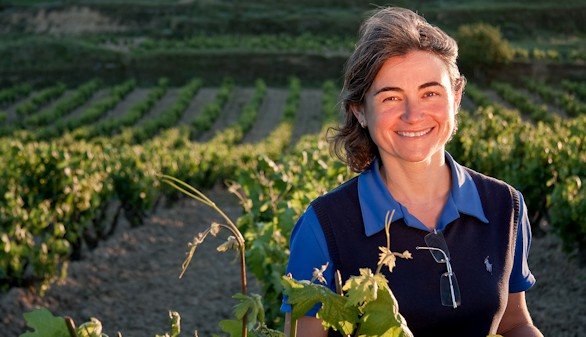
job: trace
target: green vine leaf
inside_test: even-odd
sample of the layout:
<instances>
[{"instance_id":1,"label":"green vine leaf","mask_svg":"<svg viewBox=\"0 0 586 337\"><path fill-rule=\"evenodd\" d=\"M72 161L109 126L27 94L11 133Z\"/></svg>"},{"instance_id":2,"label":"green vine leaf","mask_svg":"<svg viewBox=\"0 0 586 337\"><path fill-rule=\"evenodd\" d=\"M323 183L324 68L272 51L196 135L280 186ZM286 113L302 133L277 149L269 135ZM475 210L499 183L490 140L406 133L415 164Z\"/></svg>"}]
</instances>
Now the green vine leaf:
<instances>
[{"instance_id":1,"label":"green vine leaf","mask_svg":"<svg viewBox=\"0 0 586 337\"><path fill-rule=\"evenodd\" d=\"M323 293L322 307L317 314L317 318L322 319L324 328L332 328L337 331L338 331L344 335L352 334L359 317L360 312L356 307L348 305L348 298L344 296L341 296L322 286L321 287L328 291Z\"/></svg>"},{"instance_id":2,"label":"green vine leaf","mask_svg":"<svg viewBox=\"0 0 586 337\"><path fill-rule=\"evenodd\" d=\"M322 303L322 307L318 312L317 317L323 321L324 328L332 328L346 335L353 332L355 323L358 321L359 312L357 308L352 306L347 306L348 298L338 295L325 286L311 283L308 281L297 281L287 276L283 276L282 281L285 293L288 297L288 301L292 306L292 318L297 319L302 316L311 309L318 303Z\"/></svg>"},{"instance_id":3,"label":"green vine leaf","mask_svg":"<svg viewBox=\"0 0 586 337\"><path fill-rule=\"evenodd\" d=\"M228 333L230 337L241 337L242 335L242 321L238 320L221 320L219 323L219 327L220 327L222 331Z\"/></svg>"},{"instance_id":4,"label":"green vine leaf","mask_svg":"<svg viewBox=\"0 0 586 337\"><path fill-rule=\"evenodd\" d=\"M292 306L292 310L291 314L293 319L297 319L301 317L318 303L320 303L322 298L320 286L325 290L329 290L322 286L309 283L309 281L297 281L288 276L284 276L281 278L285 293L288 297L288 301Z\"/></svg>"},{"instance_id":5,"label":"green vine leaf","mask_svg":"<svg viewBox=\"0 0 586 337\"><path fill-rule=\"evenodd\" d=\"M363 308L363 314L360 320L359 336L386 337L414 337L409 329L406 320L399 312L399 308L398 303L388 285L387 281L382 274L376 281L378 286L376 299L367 303Z\"/></svg>"},{"instance_id":6,"label":"green vine leaf","mask_svg":"<svg viewBox=\"0 0 586 337\"><path fill-rule=\"evenodd\" d=\"M376 300L378 292L379 283L382 276L382 274L373 274L372 270L365 268L360 268L360 276L353 276L349 278L344 285L343 290L348 296L348 306L358 306L371 301Z\"/></svg>"},{"instance_id":7,"label":"green vine leaf","mask_svg":"<svg viewBox=\"0 0 586 337\"><path fill-rule=\"evenodd\" d=\"M246 295L239 293L232 296L232 297L240 302L234 307L234 313L236 318L241 320L246 314L248 314L247 318L249 326L254 326L258 323L264 323L265 319L264 312L264 308L262 302L262 297L257 294Z\"/></svg>"},{"instance_id":8,"label":"green vine leaf","mask_svg":"<svg viewBox=\"0 0 586 337\"><path fill-rule=\"evenodd\" d=\"M30 328L36 329L34 330L36 331L23 333L18 337L69 337L69 333L64 318L53 316L50 311L45 308L41 308L24 314L24 318Z\"/></svg>"}]
</instances>

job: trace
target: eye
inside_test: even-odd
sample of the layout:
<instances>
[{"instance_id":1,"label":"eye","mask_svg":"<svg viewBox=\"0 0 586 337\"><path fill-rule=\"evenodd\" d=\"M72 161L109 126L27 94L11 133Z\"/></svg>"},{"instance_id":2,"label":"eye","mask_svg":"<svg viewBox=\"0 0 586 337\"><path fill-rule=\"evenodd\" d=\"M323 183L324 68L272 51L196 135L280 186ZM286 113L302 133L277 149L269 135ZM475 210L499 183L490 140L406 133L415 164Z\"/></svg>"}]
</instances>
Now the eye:
<instances>
[{"instance_id":1,"label":"eye","mask_svg":"<svg viewBox=\"0 0 586 337\"><path fill-rule=\"evenodd\" d=\"M397 96L388 96L384 98L383 101L384 102L394 101L398 101L399 99L399 97Z\"/></svg>"},{"instance_id":2,"label":"eye","mask_svg":"<svg viewBox=\"0 0 586 337\"><path fill-rule=\"evenodd\" d=\"M423 97L426 98L430 97L439 96L439 93L434 91L428 91L423 94Z\"/></svg>"}]
</instances>

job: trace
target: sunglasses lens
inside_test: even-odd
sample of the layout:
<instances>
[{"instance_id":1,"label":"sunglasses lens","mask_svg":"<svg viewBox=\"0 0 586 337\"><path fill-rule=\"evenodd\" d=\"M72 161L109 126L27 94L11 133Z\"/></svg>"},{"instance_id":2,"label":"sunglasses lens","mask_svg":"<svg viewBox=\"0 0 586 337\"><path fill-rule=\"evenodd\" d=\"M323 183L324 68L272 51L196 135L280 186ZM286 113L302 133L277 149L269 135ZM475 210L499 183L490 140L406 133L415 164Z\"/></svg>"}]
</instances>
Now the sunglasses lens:
<instances>
[{"instance_id":1,"label":"sunglasses lens","mask_svg":"<svg viewBox=\"0 0 586 337\"><path fill-rule=\"evenodd\" d=\"M427 234L424 238L427 246L439 249L442 251L430 250L430 251L434 258L436 262L442 263L446 263L446 255L449 260L450 254L448 249L447 244L443 235L442 232L434 232Z\"/></svg>"},{"instance_id":2,"label":"sunglasses lens","mask_svg":"<svg viewBox=\"0 0 586 337\"><path fill-rule=\"evenodd\" d=\"M440 289L442 305L446 306L455 307L460 306L461 302L460 292L456 276L452 273L450 276L447 272L441 276L440 285Z\"/></svg>"}]
</instances>

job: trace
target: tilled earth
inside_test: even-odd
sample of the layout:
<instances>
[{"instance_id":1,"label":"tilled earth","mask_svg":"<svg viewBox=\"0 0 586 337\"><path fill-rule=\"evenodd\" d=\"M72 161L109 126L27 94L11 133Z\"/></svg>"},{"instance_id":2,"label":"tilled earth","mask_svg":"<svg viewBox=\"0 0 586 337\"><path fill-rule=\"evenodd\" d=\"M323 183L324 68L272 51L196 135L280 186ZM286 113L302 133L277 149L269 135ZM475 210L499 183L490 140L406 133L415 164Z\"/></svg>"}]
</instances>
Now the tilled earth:
<instances>
[{"instance_id":1,"label":"tilled earth","mask_svg":"<svg viewBox=\"0 0 586 337\"><path fill-rule=\"evenodd\" d=\"M16 337L26 330L22 314L39 306L48 307L55 315L70 316L78 323L95 317L102 321L105 333L112 337L119 331L126 337L154 336L169 331L168 310L174 310L181 314L183 336L192 336L196 328L202 337L218 332L217 321L231 317L232 295L240 291L239 267L233 253L221 254L214 250L224 239L209 237L197 251L187 272L182 279L178 278L188 243L197 233L203 231L212 221L221 219L211 209L185 198L170 208L159 207L142 227L130 228L123 222L115 235L91 252L87 252L82 260L71 263L66 279L51 287L44 297L40 298L27 289L12 289L9 293L0 296L0 337ZM547 337L571 337L586 336L586 269L561 251L560 242L552 233L542 237L533 239L530 266L539 282L526 294L533 320ZM234 221L241 211L236 198L220 187L206 192ZM229 235L225 231L221 237Z\"/></svg>"}]
</instances>

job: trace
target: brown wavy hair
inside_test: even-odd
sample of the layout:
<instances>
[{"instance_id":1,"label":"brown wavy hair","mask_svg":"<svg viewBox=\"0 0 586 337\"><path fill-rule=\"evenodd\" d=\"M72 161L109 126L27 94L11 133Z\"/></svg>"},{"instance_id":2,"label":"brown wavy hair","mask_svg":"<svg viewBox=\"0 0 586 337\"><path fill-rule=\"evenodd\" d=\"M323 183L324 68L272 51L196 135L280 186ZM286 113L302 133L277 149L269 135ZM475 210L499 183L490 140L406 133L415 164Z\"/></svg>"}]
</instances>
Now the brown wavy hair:
<instances>
[{"instance_id":1,"label":"brown wavy hair","mask_svg":"<svg viewBox=\"0 0 586 337\"><path fill-rule=\"evenodd\" d=\"M455 90L463 90L466 80L460 74L456 61L458 54L458 47L456 41L440 29L431 25L421 16L408 9L393 7L386 7L378 10L362 23L359 33L359 38L354 51L347 61L345 67L344 84L341 101L345 120L340 126L330 129L328 133L328 140L331 144L332 152L355 172L363 172L375 158L379 156L378 148L371 138L367 128L362 128L352 111L364 103L365 94L370 88L377 74L386 60L395 56L401 56L415 50L428 51L439 57L447 66L451 82Z\"/></svg>"}]
</instances>

